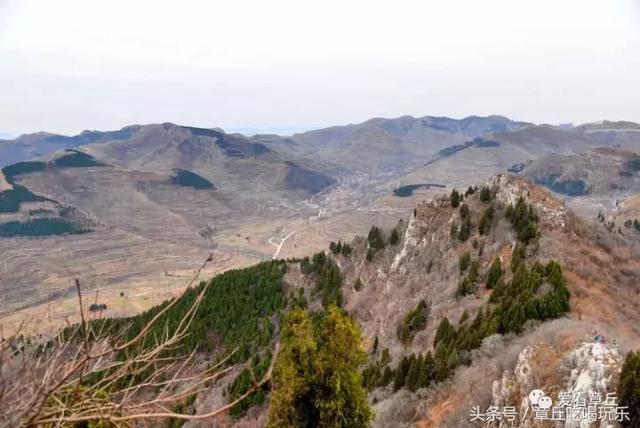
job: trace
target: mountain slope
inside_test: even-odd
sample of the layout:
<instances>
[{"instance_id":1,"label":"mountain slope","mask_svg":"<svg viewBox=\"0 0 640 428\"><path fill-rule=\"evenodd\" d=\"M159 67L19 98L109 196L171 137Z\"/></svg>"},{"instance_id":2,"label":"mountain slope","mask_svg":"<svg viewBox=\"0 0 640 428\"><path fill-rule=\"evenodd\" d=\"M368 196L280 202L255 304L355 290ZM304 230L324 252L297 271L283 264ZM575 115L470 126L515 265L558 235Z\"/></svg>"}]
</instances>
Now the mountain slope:
<instances>
[{"instance_id":1,"label":"mountain slope","mask_svg":"<svg viewBox=\"0 0 640 428\"><path fill-rule=\"evenodd\" d=\"M621 201L633 195L637 195L640 190L640 180L637 175L640 167L640 152L614 147L601 147L578 154L570 155L546 155L534 160L520 171L520 175L545 186L567 200L568 204L581 214L594 218L599 213L605 214L616 208Z\"/></svg>"},{"instance_id":2,"label":"mountain slope","mask_svg":"<svg viewBox=\"0 0 640 428\"><path fill-rule=\"evenodd\" d=\"M38 157L46 156L51 153L62 150L69 149L92 143L126 139L130 137L139 127L134 125L117 131L99 132L101 131L85 131L78 135L74 136L65 136L43 132L32 134L23 135L13 140L0 140L0 167L14 163Z\"/></svg>"},{"instance_id":3,"label":"mountain slope","mask_svg":"<svg viewBox=\"0 0 640 428\"><path fill-rule=\"evenodd\" d=\"M297 190L311 194L320 192L335 182L329 177L315 182L316 186L308 186L309 180L313 181L314 174L320 176L322 172L311 171L309 167L300 165L296 175L301 181L286 178L291 168L299 166L293 160L278 152L270 149L263 144L251 141L240 135L226 134L220 130L186 127L166 123L141 127L126 140L85 145L83 149L100 159L129 170L148 171L165 171L175 169L181 169L195 172L218 184L221 190L252 193L252 189L259 187L273 191L286 189Z\"/></svg>"},{"instance_id":4,"label":"mountain slope","mask_svg":"<svg viewBox=\"0 0 640 428\"><path fill-rule=\"evenodd\" d=\"M279 426L277 422L292 417L316 427L323 418L360 421L357 426L367 426L370 405L375 411L374 427L470 427L478 424L470 419L475 407L510 406L521 426L539 426L531 409L531 391L541 389L557 404L562 392L606 395L616 391L623 355L640 345L640 317L638 245L596 224L583 221L546 190L522 179L499 175L460 196L444 194L422 202L408 219L403 219L391 230L371 229L369 236L332 244L328 250L303 259L270 262L226 273L189 291L174 304L167 301L142 315L114 322L116 326L129 326L128 337L135 337L147 321L167 306L171 308L154 328L152 337L170 336L201 290L207 290L184 339L185 347L174 347L169 354L196 370L237 348L238 356L221 362L227 370L192 397L178 396L172 408L202 415L248 394L226 417L215 421L223 426ZM255 383L265 372L270 374L275 361L272 383ZM209 421L189 421L188 426L210 425Z\"/></svg>"},{"instance_id":5,"label":"mountain slope","mask_svg":"<svg viewBox=\"0 0 640 428\"><path fill-rule=\"evenodd\" d=\"M345 278L345 305L361 324L372 350L371 362L379 361L381 350L388 348L393 367L406 356L436 352L432 344L445 316L455 325L464 325L465 310L471 320L492 298L486 283L492 259L501 258L505 280L516 277L509 269L515 262L517 234L504 218L503 208L524 196L537 213L540 235L536 243L526 250L526 265L557 260L561 265L572 298L568 318L543 324L531 323L517 336L493 336L486 338L478 350L459 357L471 363L456 370L451 382L432 386L425 390L394 392L391 386L375 388L370 397L375 397L376 426L410 426L411 422L421 421L421 426L439 426L458 427L471 426L469 415L472 406L521 404L515 397L524 396L537 387L548 391L561 391L573 385L574 374L565 369L548 372L543 367L569 364L572 352L581 352L593 342L593 329L618 344L602 352L623 353L640 345L638 285L637 245L601 227L583 221L545 190L521 180L498 176L486 184L495 191L492 202L480 203L475 196L466 196L464 204L471 208L472 235L463 242L451 237L452 224L460 226L462 210L449 207L448 198L429 200L417 207L415 216L398 225L402 237L400 242L375 253L371 261L366 261L367 243L363 240L354 244L354 256L337 259ZM533 370L530 383L504 382L501 402L494 381L500 384L504 369L517 369L519 357L529 347L546 353L546 358L524 360ZM459 260L467 251L479 264L479 279L471 295L455 297L468 274L460 272ZM428 307L423 326L416 329L409 343L402 343L399 329L424 299ZM477 229L483 213L492 203L496 209L488 234L480 235ZM615 379L607 378L587 386L599 391L615 391ZM602 363L613 373L619 373L620 357ZM592 363L578 362L577 371ZM352 287L356 282L362 282L361 289Z\"/></svg>"},{"instance_id":6,"label":"mountain slope","mask_svg":"<svg viewBox=\"0 0 640 428\"><path fill-rule=\"evenodd\" d=\"M399 178L399 185L407 185L423 183L438 183L465 186L489 175L507 171L519 173L533 162L537 164L556 163L560 169L563 162L582 157L610 157L613 169L606 167L601 174L616 175L619 169L621 174L628 174L628 168L615 167L616 163L624 162L624 160L614 161L615 154L608 155L605 148L590 152L602 145L602 141L594 136L584 128L567 128L544 125L532 125L506 132L492 132L485 135L475 144L472 139L461 145L452 146L442 150L428 162L415 168L407 174ZM640 150L640 134L628 136L626 129L607 131L619 135L627 135L625 146L635 150ZM592 162L584 167L601 168L607 163ZM632 154L620 148L620 156L629 158ZM559 187L562 192L575 192L580 189L563 189ZM617 183L623 186L631 186L631 182ZM611 154L619 150L615 147L611 147ZM533 165L529 171L538 167ZM615 185L611 179L607 182Z\"/></svg>"},{"instance_id":7,"label":"mountain slope","mask_svg":"<svg viewBox=\"0 0 640 428\"><path fill-rule=\"evenodd\" d=\"M137 311L150 305L151 284L165 284L164 296L180 284L179 278L187 273L193 259L220 246L211 272L269 257L272 251L267 239L288 216L311 215L316 209L304 202L319 196L336 181L322 172L301 164L240 136L232 136L216 131L165 124L129 127L122 132L84 135L73 139L91 142L71 151L52 152L38 161L24 162L37 168L23 168L16 164L5 166L0 181L0 241L3 261L0 276L6 298L2 313L3 317L18 309L36 308L50 298L61 299L67 295L69 281L74 275L89 278L92 287L117 294L113 287L140 291L141 295L122 307L124 311ZM70 307L60 304L61 315L47 318L52 323L62 322ZM60 227L59 221L73 224L82 235L69 236L69 230ZM35 233L47 236L46 244L25 238ZM230 238L218 237L222 233L235 237L233 243ZM41 229L46 218L48 229Z\"/></svg>"},{"instance_id":8,"label":"mountain slope","mask_svg":"<svg viewBox=\"0 0 640 428\"><path fill-rule=\"evenodd\" d=\"M547 155L536 160L524 169L520 174L548 187L557 193L573 196L591 195L600 196L608 196L613 198L636 193L640 190L637 175L640 168L640 155L635 152L619 149L602 147L576 155Z\"/></svg>"},{"instance_id":9,"label":"mountain slope","mask_svg":"<svg viewBox=\"0 0 640 428\"><path fill-rule=\"evenodd\" d=\"M271 138L273 146L281 147L288 143L287 148L301 157L335 165L351 172L404 172L413 167L427 161L440 150L453 145L459 144L492 131L508 131L521 128L527 124L520 122L516 122L501 116L480 117L472 116L460 120L441 117L426 116L418 118L405 116L394 119L375 118L362 123L338 126L296 134L285 139ZM270 141L267 136L255 136L262 141Z\"/></svg>"}]
</instances>

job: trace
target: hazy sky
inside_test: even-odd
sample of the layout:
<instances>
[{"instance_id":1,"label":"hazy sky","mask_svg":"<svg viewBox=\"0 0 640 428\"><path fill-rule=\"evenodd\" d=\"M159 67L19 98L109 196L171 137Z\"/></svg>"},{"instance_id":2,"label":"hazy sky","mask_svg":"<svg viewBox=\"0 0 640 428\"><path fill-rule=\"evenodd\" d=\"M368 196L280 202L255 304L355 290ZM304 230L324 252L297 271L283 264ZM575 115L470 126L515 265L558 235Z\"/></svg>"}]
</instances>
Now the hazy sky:
<instances>
[{"instance_id":1,"label":"hazy sky","mask_svg":"<svg viewBox=\"0 0 640 428\"><path fill-rule=\"evenodd\" d=\"M594 121L604 118L640 121L640 0L504 0L374 1L326 0L313 2L297 0L160 1L122 0L0 0L0 131L16 134L41 130L72 134L85 129L114 129L130 124L168 121L199 126L231 128L313 127L362 121L375 116L394 117L406 114L453 116L501 114L518 119L549 123Z\"/></svg>"}]
</instances>

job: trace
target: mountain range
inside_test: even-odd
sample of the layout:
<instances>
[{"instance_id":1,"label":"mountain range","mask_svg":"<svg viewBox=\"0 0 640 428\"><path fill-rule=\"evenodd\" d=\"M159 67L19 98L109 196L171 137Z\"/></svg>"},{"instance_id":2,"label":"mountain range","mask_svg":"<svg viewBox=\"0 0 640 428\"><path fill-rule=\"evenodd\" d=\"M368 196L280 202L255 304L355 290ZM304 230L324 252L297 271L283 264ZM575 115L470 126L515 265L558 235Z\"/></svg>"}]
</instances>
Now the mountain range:
<instances>
[{"instance_id":1,"label":"mountain range","mask_svg":"<svg viewBox=\"0 0 640 428\"><path fill-rule=\"evenodd\" d=\"M174 328L179 329L195 301L197 308L177 346L166 349L151 371L141 371L100 394L105 406L134 386L142 391L118 406L122 416L159 393L153 379L161 373L189 372L184 381L163 383L160 394L175 393L171 408L153 419L151 424L172 423L172 415L200 415L186 418L188 427L320 426L323 417L355 419L349 426L398 427L473 427L493 409L508 409L521 426L544 426L532 394L537 391L554 403L562 403L562 396L609 397L628 410L632 423L639 421L640 413L633 395L638 381L633 350L640 345L640 309L637 260L639 231L622 233L577 215L547 189L519 177L498 174L465 190L430 194L389 227L371 226L367 235L332 243L310 256L270 261L224 273L139 315L101 320L117 338L120 327L131 337L146 333L152 340L127 352L125 361L135 361L136 355L144 355L144 368L154 354L144 347L170 339ZM109 419L113 413L97 412L91 404L104 368L91 365L74 404L89 419ZM92 304L110 316L116 315L103 289ZM29 349L43 340L36 338L16 351L29 366ZM94 338L78 339L65 346L92 346ZM22 416L6 411L0 422L10 422ZM202 386L186 396L178 393L194 383ZM45 403L47 411L63 412L51 400ZM53 388L49 394L63 397L66 391ZM64 361L62 375L75 365ZM204 381L197 373L206 367ZM35 376L24 382L39 384Z\"/></svg>"},{"instance_id":2,"label":"mountain range","mask_svg":"<svg viewBox=\"0 0 640 428\"><path fill-rule=\"evenodd\" d=\"M167 123L129 126L115 131L87 131L71 137L39 132L0 142L0 280L2 333L18 329L27 334L52 333L79 320L76 294L81 285L88 310L108 318L105 325L122 326L130 336L155 314L164 315L151 332L155 342L187 316L190 301L203 305L189 323L181 345L164 351L192 370L224 367L221 375L208 379L198 391L173 401L171 411L202 414L246 396L215 424L234 427L281 426L289 417L317 427L321 412L359 418L355 426L476 427L469 419L474 407L510 407L522 417L522 426L537 426L529 412L531 390L543 390L555 401L562 391L595 395L622 390L623 356L640 345L639 257L640 240L640 124L604 121L576 126L556 126L515 121L501 116L453 118L402 116L281 136L268 134L247 136L214 128L199 128ZM199 276L214 278L184 292L186 284ZM46 335L30 343L5 342L26 350ZM210 426L208 419L185 423L190 427ZM156 393L150 387L129 403ZM92 391L90 379L75 391ZM99 378L102 368L95 366L89 379ZM199 301L196 291L210 287Z\"/></svg>"},{"instance_id":3,"label":"mountain range","mask_svg":"<svg viewBox=\"0 0 640 428\"><path fill-rule=\"evenodd\" d=\"M0 142L0 230L4 261L0 278L13 289L4 310L7 315L70 293L69 277L89 275L95 289L107 289L117 283L124 288L145 290L136 303L122 309L126 314L153 303L145 299L151 283L166 283L166 292L175 292L195 255L214 250L220 262L211 272L277 255L301 256L327 244L328 240L364 233L372 222L390 226L424 196L444 188L465 188L502 171L520 175L553 191L579 213L595 220L596 215L633 221L633 210L621 213L622 206L631 207L638 184L637 154L640 150L640 125L630 122L602 122L573 126L539 125L496 116L455 119L431 116L417 117L405 116L393 119L375 118L362 123L325 128L286 136L267 134L246 136L216 128L198 128L167 123L129 126L113 131L85 131L73 137L40 132ZM58 251L49 253L37 241L24 236L47 238Z\"/></svg>"}]
</instances>

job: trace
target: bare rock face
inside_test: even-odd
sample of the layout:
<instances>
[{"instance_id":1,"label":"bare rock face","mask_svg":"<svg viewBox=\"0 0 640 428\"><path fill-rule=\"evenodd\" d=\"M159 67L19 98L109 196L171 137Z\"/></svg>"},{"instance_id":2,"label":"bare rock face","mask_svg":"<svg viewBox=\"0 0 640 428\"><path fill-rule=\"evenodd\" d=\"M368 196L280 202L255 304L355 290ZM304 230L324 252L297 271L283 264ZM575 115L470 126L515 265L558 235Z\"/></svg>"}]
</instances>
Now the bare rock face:
<instances>
[{"instance_id":1,"label":"bare rock face","mask_svg":"<svg viewBox=\"0 0 640 428\"><path fill-rule=\"evenodd\" d=\"M502 409L506 406L512 406L517 409L520 421L515 425L504 420L496 423L499 428L517 426L524 428L542 426L542 420L534 420L530 393L536 390L542 390L552 401L554 406L560 405L568 397L601 397L603 401L609 393L615 392L617 379L622 365L622 359L616 347L601 343L581 342L575 347L565 352L546 343L539 343L525 348L520 354L513 370L506 370L501 379L493 381L492 404ZM560 420L551 422L544 421L550 426L572 428L605 427L616 426L615 423L600 420L592 422L585 420Z\"/></svg>"},{"instance_id":2,"label":"bare rock face","mask_svg":"<svg viewBox=\"0 0 640 428\"><path fill-rule=\"evenodd\" d=\"M404 275L407 271L406 266L402 266L403 261L413 249L417 246L420 241L420 235L415 216L410 216L402 244L403 245L401 251L395 256L390 268L390 270Z\"/></svg>"},{"instance_id":3,"label":"bare rock face","mask_svg":"<svg viewBox=\"0 0 640 428\"><path fill-rule=\"evenodd\" d=\"M581 393L587 396L598 394L606 398L607 392L615 392L615 381L618 377L622 364L622 359L616 348L599 343L585 343L577 349L569 354L566 362L572 369L565 389L574 396ZM581 428L590 426L588 422L566 421L565 428ZM603 422L595 426L605 427L611 425Z\"/></svg>"},{"instance_id":4,"label":"bare rock face","mask_svg":"<svg viewBox=\"0 0 640 428\"><path fill-rule=\"evenodd\" d=\"M491 188L495 190L495 197L497 201L505 205L515 205L520 197L525 197L529 203L533 206L540 217L541 222L553 228L557 227L563 228L567 222L568 212L564 204L539 187L532 184L524 180L512 177L505 174L498 174L493 176L488 180L487 185Z\"/></svg>"},{"instance_id":5,"label":"bare rock face","mask_svg":"<svg viewBox=\"0 0 640 428\"><path fill-rule=\"evenodd\" d=\"M512 372L505 372L501 380L494 381L492 390L493 404L501 408L508 406L517 406L520 414L524 414L529 405L529 400L526 391L530 391L537 388L534 384L533 376L534 372L532 365L536 353L534 347L527 347L522 351ZM500 426L508 426L507 422L503 421ZM527 420L522 427L528 427Z\"/></svg>"}]
</instances>

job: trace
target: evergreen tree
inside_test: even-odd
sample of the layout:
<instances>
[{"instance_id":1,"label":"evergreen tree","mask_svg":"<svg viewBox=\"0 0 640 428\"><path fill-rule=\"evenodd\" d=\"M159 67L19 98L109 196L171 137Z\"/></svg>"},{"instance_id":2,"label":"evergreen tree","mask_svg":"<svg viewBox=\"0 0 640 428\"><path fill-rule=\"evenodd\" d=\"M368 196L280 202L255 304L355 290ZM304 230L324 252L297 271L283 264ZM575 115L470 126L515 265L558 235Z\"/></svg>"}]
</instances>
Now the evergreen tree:
<instances>
[{"instance_id":1,"label":"evergreen tree","mask_svg":"<svg viewBox=\"0 0 640 428\"><path fill-rule=\"evenodd\" d=\"M380 386L387 386L394 378L394 373L392 369L388 366L385 366L385 367L382 374L382 378L380 384Z\"/></svg>"},{"instance_id":2,"label":"evergreen tree","mask_svg":"<svg viewBox=\"0 0 640 428\"><path fill-rule=\"evenodd\" d=\"M455 341L449 343L442 341L436 347L434 359L435 361L435 381L442 381L449 377L458 364L458 351L455 345Z\"/></svg>"},{"instance_id":3,"label":"evergreen tree","mask_svg":"<svg viewBox=\"0 0 640 428\"><path fill-rule=\"evenodd\" d=\"M476 259L471 263L468 275L469 282L473 285L475 285L479 275L480 262L479 259Z\"/></svg>"},{"instance_id":4,"label":"evergreen tree","mask_svg":"<svg viewBox=\"0 0 640 428\"><path fill-rule=\"evenodd\" d=\"M461 325L465 323L469 318L469 314L467 310L465 309L462 314L460 319L458 323Z\"/></svg>"},{"instance_id":5,"label":"evergreen tree","mask_svg":"<svg viewBox=\"0 0 640 428\"><path fill-rule=\"evenodd\" d=\"M377 363L372 363L365 368L362 373L363 385L366 390L370 391L380 385L382 380L382 373L380 365Z\"/></svg>"},{"instance_id":6,"label":"evergreen tree","mask_svg":"<svg viewBox=\"0 0 640 428\"><path fill-rule=\"evenodd\" d=\"M316 393L314 404L319 413L318 426L345 427L363 427L370 426L373 418L373 413L369 405L358 369L366 360L366 354L362 348L362 343L361 331L355 322L344 312L336 307L331 307L321 323L318 338L318 359L315 389Z\"/></svg>"},{"instance_id":7,"label":"evergreen tree","mask_svg":"<svg viewBox=\"0 0 640 428\"><path fill-rule=\"evenodd\" d=\"M471 262L471 257L470 252L466 251L460 255L459 258L459 269L461 274L464 273L469 266Z\"/></svg>"},{"instance_id":8,"label":"evergreen tree","mask_svg":"<svg viewBox=\"0 0 640 428\"><path fill-rule=\"evenodd\" d=\"M401 343L406 344L408 344L411 340L411 333L409 327L406 323L402 322L399 327L398 333L398 337Z\"/></svg>"},{"instance_id":9,"label":"evergreen tree","mask_svg":"<svg viewBox=\"0 0 640 428\"><path fill-rule=\"evenodd\" d=\"M407 357L403 357L395 370L395 374L393 387L394 391L396 391L405 386L405 383L409 368L410 368L410 362Z\"/></svg>"},{"instance_id":10,"label":"evergreen tree","mask_svg":"<svg viewBox=\"0 0 640 428\"><path fill-rule=\"evenodd\" d=\"M461 200L461 196L459 192L455 189L454 188L450 196L450 201L453 208L457 208L460 204Z\"/></svg>"},{"instance_id":11,"label":"evergreen tree","mask_svg":"<svg viewBox=\"0 0 640 428\"><path fill-rule=\"evenodd\" d=\"M519 243L517 243L514 249L512 254L511 267L512 272L514 273L517 271L521 264L523 264L526 256L525 247Z\"/></svg>"},{"instance_id":12,"label":"evergreen tree","mask_svg":"<svg viewBox=\"0 0 640 428\"><path fill-rule=\"evenodd\" d=\"M373 248L369 248L367 251L366 256L366 260L370 262L373 261L374 256L375 254L375 250L374 252Z\"/></svg>"},{"instance_id":13,"label":"evergreen tree","mask_svg":"<svg viewBox=\"0 0 640 428\"><path fill-rule=\"evenodd\" d=\"M471 234L472 226L470 218L470 216L467 216L462 219L462 223L460 229L458 233L458 239L462 242L463 242L467 241Z\"/></svg>"},{"instance_id":14,"label":"evergreen tree","mask_svg":"<svg viewBox=\"0 0 640 428\"><path fill-rule=\"evenodd\" d=\"M480 219L478 226L479 231L480 235L484 235L488 233L491 227L491 223L494 217L495 213L495 208L491 205L485 209Z\"/></svg>"},{"instance_id":15,"label":"evergreen tree","mask_svg":"<svg viewBox=\"0 0 640 428\"><path fill-rule=\"evenodd\" d=\"M391 360L390 354L388 348L384 348L381 354L380 360L380 364L384 366L389 364Z\"/></svg>"},{"instance_id":16,"label":"evergreen tree","mask_svg":"<svg viewBox=\"0 0 640 428\"><path fill-rule=\"evenodd\" d=\"M629 411L629 420L622 425L635 428L640 426L640 351L636 352L631 351L627 354L620 374L620 378L618 390L618 397L620 406L627 406Z\"/></svg>"},{"instance_id":17,"label":"evergreen tree","mask_svg":"<svg viewBox=\"0 0 640 428\"><path fill-rule=\"evenodd\" d=\"M316 277L316 281L315 288L321 295L323 305L325 308L334 305L340 306L342 303L342 293L341 289L342 281L340 270L336 264L331 259L325 259L324 265L320 269Z\"/></svg>"},{"instance_id":18,"label":"evergreen tree","mask_svg":"<svg viewBox=\"0 0 640 428\"><path fill-rule=\"evenodd\" d=\"M526 245L538 237L537 222L537 216L531 206L527 203L523 197L520 197L517 202L515 207L508 207L505 214L510 220L519 240Z\"/></svg>"},{"instance_id":19,"label":"evergreen tree","mask_svg":"<svg viewBox=\"0 0 640 428\"><path fill-rule=\"evenodd\" d=\"M312 257L311 268L311 272L316 273L320 271L320 270L325 264L327 260L327 257L324 251L319 251L321 252L315 253Z\"/></svg>"},{"instance_id":20,"label":"evergreen tree","mask_svg":"<svg viewBox=\"0 0 640 428\"><path fill-rule=\"evenodd\" d=\"M391 233L389 240L389 244L392 245L396 245L399 241L399 234L396 228L394 228Z\"/></svg>"},{"instance_id":21,"label":"evergreen tree","mask_svg":"<svg viewBox=\"0 0 640 428\"><path fill-rule=\"evenodd\" d=\"M302 273L305 274L310 274L312 271L312 266L310 262L309 257L305 257L301 260L300 264L300 268Z\"/></svg>"},{"instance_id":22,"label":"evergreen tree","mask_svg":"<svg viewBox=\"0 0 640 428\"><path fill-rule=\"evenodd\" d=\"M428 355L420 360L420 356L407 359L396 367L394 384L397 389L405 386L412 390L426 386L429 382L442 381L449 377L459 364L469 364L468 351L478 348L486 337L496 334L518 333L523 331L528 320L543 320L563 316L569 309L570 296L560 264L551 260L546 266L536 262L530 270L523 261L516 263L517 267L510 282L504 285L501 276L501 264L498 259L494 259L489 275L495 284L490 297L491 305L479 310L471 323L468 322L468 313L464 312L461 317L457 329L450 323L447 317L442 318L435 334L434 343L435 352L432 357ZM473 260L462 289L470 286L477 275L479 264L478 260ZM541 295L539 289L543 282L550 284L553 288ZM413 379L417 368L410 366L415 359L414 365L421 365L418 380ZM518 248L524 248L523 244L518 244Z\"/></svg>"},{"instance_id":23,"label":"evergreen tree","mask_svg":"<svg viewBox=\"0 0 640 428\"><path fill-rule=\"evenodd\" d=\"M427 302L423 299L419 303L416 308L409 312L403 319L398 329L398 337L403 344L407 344L411 342L415 333L425 327L429 312L429 307Z\"/></svg>"},{"instance_id":24,"label":"evergreen tree","mask_svg":"<svg viewBox=\"0 0 640 428\"><path fill-rule=\"evenodd\" d=\"M435 377L435 362L431 351L430 350L424 358L420 375L420 380L419 385L423 388L429 386L430 383L434 381Z\"/></svg>"},{"instance_id":25,"label":"evergreen tree","mask_svg":"<svg viewBox=\"0 0 640 428\"><path fill-rule=\"evenodd\" d=\"M274 368L273 381L274 387L269 410L268 427L299 426L330 426L335 427L370 426L373 415L366 398L366 394L361 377L357 369L366 359L366 355L361 346L361 332L355 323L341 310L333 306L327 311L314 330L309 314L301 310L293 310L286 316L281 337L281 348Z\"/></svg>"},{"instance_id":26,"label":"evergreen tree","mask_svg":"<svg viewBox=\"0 0 640 428\"><path fill-rule=\"evenodd\" d=\"M423 356L421 355L416 358L411 359L410 366L407 374L406 385L409 390L413 392L417 390L420 386L420 375L422 370L423 360Z\"/></svg>"},{"instance_id":27,"label":"evergreen tree","mask_svg":"<svg viewBox=\"0 0 640 428\"><path fill-rule=\"evenodd\" d=\"M470 210L467 204L465 203L460 206L460 215L463 219L469 216L470 216Z\"/></svg>"},{"instance_id":28,"label":"evergreen tree","mask_svg":"<svg viewBox=\"0 0 640 428\"><path fill-rule=\"evenodd\" d=\"M318 412L313 401L313 388L315 381L315 372L317 345L311 320L307 312L303 310L297 309L291 311L286 315L280 337L280 348L273 371L273 390L270 401L268 423L268 427L299 426L300 422L318 418Z\"/></svg>"},{"instance_id":29,"label":"evergreen tree","mask_svg":"<svg viewBox=\"0 0 640 428\"><path fill-rule=\"evenodd\" d=\"M490 267L487 275L486 286L489 289L493 289L498 283L503 273L502 268L502 264L500 258L496 256L493 260Z\"/></svg>"},{"instance_id":30,"label":"evergreen tree","mask_svg":"<svg viewBox=\"0 0 640 428\"><path fill-rule=\"evenodd\" d=\"M449 342L455 340L455 336L456 332L454 327L449 321L447 317L444 317L438 326L434 340L434 347L436 347L440 341Z\"/></svg>"},{"instance_id":31,"label":"evergreen tree","mask_svg":"<svg viewBox=\"0 0 640 428\"><path fill-rule=\"evenodd\" d=\"M479 273L480 261L477 259L470 263L469 271L466 277L460 281L456 290L455 297L461 297L470 294L474 293L476 290L476 283Z\"/></svg>"},{"instance_id":32,"label":"evergreen tree","mask_svg":"<svg viewBox=\"0 0 640 428\"><path fill-rule=\"evenodd\" d=\"M351 253L352 251L352 247L348 244L343 242L341 250L341 254L346 257L348 257Z\"/></svg>"},{"instance_id":33,"label":"evergreen tree","mask_svg":"<svg viewBox=\"0 0 640 428\"><path fill-rule=\"evenodd\" d=\"M475 291L474 285L470 282L468 277L466 277L459 281L456 291L455 296L458 297L462 297L471 294Z\"/></svg>"},{"instance_id":34,"label":"evergreen tree","mask_svg":"<svg viewBox=\"0 0 640 428\"><path fill-rule=\"evenodd\" d=\"M505 212L505 217L510 220L514 217L513 216L514 208L512 204L510 204L506 207Z\"/></svg>"},{"instance_id":35,"label":"evergreen tree","mask_svg":"<svg viewBox=\"0 0 640 428\"><path fill-rule=\"evenodd\" d=\"M375 249L375 250L382 249L385 247L384 241L381 230L377 226L372 226L369 232L368 237L369 247Z\"/></svg>"},{"instance_id":36,"label":"evergreen tree","mask_svg":"<svg viewBox=\"0 0 640 428\"><path fill-rule=\"evenodd\" d=\"M363 289L363 284L360 278L361 277L358 277L355 282L354 285L354 289L357 291L361 291L362 287Z\"/></svg>"},{"instance_id":37,"label":"evergreen tree","mask_svg":"<svg viewBox=\"0 0 640 428\"><path fill-rule=\"evenodd\" d=\"M480 200L483 202L490 202L493 196L491 191L488 186L483 186L480 191Z\"/></svg>"}]
</instances>

